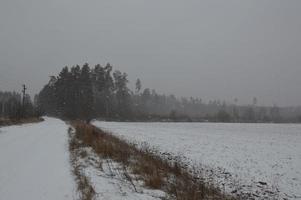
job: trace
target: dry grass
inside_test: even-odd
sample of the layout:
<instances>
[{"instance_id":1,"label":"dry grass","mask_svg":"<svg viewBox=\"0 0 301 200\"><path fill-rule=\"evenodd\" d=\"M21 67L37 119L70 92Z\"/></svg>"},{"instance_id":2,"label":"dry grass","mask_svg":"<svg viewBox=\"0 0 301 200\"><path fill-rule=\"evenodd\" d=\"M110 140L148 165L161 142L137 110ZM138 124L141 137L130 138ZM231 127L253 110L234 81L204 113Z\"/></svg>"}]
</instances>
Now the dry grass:
<instances>
[{"instance_id":1,"label":"dry grass","mask_svg":"<svg viewBox=\"0 0 301 200\"><path fill-rule=\"evenodd\" d=\"M167 199L186 200L191 200L214 199L218 200L225 199L235 199L225 194L215 187L210 183L205 183L199 178L199 174L189 172L189 170L174 159L170 160L161 157L152 149L146 146L142 148L137 148L134 144L130 144L91 125L81 122L74 122L73 125L76 131L75 136L82 147L91 147L97 154L103 158L107 158L122 164L124 166L125 172L129 171L133 174L137 175L144 183L146 187L153 189L159 189L166 192L168 195ZM131 182L133 183L130 176L128 176Z\"/></svg>"},{"instance_id":2,"label":"dry grass","mask_svg":"<svg viewBox=\"0 0 301 200\"><path fill-rule=\"evenodd\" d=\"M68 131L69 133L69 144L70 160L72 168L72 172L75 178L77 185L77 190L79 194L79 199L84 200L91 200L95 199L95 197L96 193L89 180L85 175L82 170L82 167L78 161L78 159L86 156L81 150L81 145L82 147L81 141L77 140L75 136L75 134L71 128L70 127Z\"/></svg>"},{"instance_id":3,"label":"dry grass","mask_svg":"<svg viewBox=\"0 0 301 200\"><path fill-rule=\"evenodd\" d=\"M3 126L18 125L28 123L34 123L44 121L44 119L42 118L33 117L31 118L19 119L17 120L16 118L16 120L4 118L0 118L0 127Z\"/></svg>"}]
</instances>

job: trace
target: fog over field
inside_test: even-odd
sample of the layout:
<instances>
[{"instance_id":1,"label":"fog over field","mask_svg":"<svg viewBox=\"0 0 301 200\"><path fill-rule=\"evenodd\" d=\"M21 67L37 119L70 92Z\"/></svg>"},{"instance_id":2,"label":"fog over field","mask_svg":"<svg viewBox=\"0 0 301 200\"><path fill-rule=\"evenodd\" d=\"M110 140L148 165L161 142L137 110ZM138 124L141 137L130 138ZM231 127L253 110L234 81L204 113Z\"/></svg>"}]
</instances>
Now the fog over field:
<instances>
[{"instance_id":1,"label":"fog over field","mask_svg":"<svg viewBox=\"0 0 301 200\"><path fill-rule=\"evenodd\" d=\"M29 88L28 92L32 95L39 92L48 76L57 74L64 65L82 64L87 61L92 65L99 63L104 64L109 61L115 68L128 73L131 87L135 82L136 78L141 78L145 87L155 88L160 93L171 93L177 96L191 96L200 97L205 100L214 99L224 99L231 102L237 97L240 103L251 103L253 97L258 97L258 104L271 105L275 103L280 106L295 105L300 105L301 99L300 86L301 62L301 42L300 38L301 24L300 15L301 1L295 0L286 1L276 0L250 0L246 1L234 0L223 1L217 0L191 0L187 1L173 0L160 1L156 0L151 1L131 0L106 1L56 0L48 1L30 0L26 1L18 0L0 0L0 90L21 90L20 85L26 83Z\"/></svg>"}]
</instances>

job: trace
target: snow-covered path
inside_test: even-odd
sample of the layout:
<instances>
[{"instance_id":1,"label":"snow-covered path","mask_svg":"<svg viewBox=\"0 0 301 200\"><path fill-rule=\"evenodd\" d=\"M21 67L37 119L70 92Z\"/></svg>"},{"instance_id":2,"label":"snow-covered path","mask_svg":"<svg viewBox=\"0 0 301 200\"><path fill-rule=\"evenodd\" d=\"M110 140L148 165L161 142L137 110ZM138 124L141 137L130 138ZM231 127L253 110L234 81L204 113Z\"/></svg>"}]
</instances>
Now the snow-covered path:
<instances>
[{"instance_id":1,"label":"snow-covered path","mask_svg":"<svg viewBox=\"0 0 301 200\"><path fill-rule=\"evenodd\" d=\"M44 122L32 124L28 124L19 126L13 126L0 128L0 200L11 200L28 199L32 200L75 199L75 184L71 172L71 168L69 162L67 126L63 121L56 119L46 117Z\"/></svg>"}]
</instances>

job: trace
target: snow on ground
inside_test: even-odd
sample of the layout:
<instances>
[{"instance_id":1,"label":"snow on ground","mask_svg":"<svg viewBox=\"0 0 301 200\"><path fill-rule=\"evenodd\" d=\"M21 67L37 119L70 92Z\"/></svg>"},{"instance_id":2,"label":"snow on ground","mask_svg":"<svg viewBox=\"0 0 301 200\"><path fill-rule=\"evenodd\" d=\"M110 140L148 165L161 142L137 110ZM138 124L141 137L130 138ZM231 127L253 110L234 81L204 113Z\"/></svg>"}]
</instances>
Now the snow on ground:
<instances>
[{"instance_id":1,"label":"snow on ground","mask_svg":"<svg viewBox=\"0 0 301 200\"><path fill-rule=\"evenodd\" d=\"M99 171L97 168L90 166L85 169L85 174L89 177L96 192L97 193L96 198L98 200L160 200L165 197L165 193L161 191L157 190L150 190L143 188L143 182L138 185L135 181L135 186L138 191L135 191L132 185L124 178L122 174L117 174L109 172L112 169L108 169L108 165L105 165L103 171ZM112 162L113 170L120 167L119 164Z\"/></svg>"},{"instance_id":2,"label":"snow on ground","mask_svg":"<svg viewBox=\"0 0 301 200\"><path fill-rule=\"evenodd\" d=\"M46 117L44 122L14 126L4 127L0 128L0 200L17 200L21 199L40 200L55 200L75 199L75 183L70 170L68 147L67 125L61 120Z\"/></svg>"},{"instance_id":3,"label":"snow on ground","mask_svg":"<svg viewBox=\"0 0 301 200\"><path fill-rule=\"evenodd\" d=\"M301 137L301 125L289 124L234 124L212 123L135 123L113 122L104 122L94 121L94 125L109 131L131 142L140 143L146 142L163 152L169 152L176 156L179 155L189 163L195 165L205 165L215 170L216 174L215 178L221 183L225 183L230 191L237 188L230 184L237 184L245 188L241 189L243 190L259 192L256 194L268 195L269 191L278 192L274 198L301 199ZM224 175L229 175L230 172L231 178L227 181Z\"/></svg>"},{"instance_id":4,"label":"snow on ground","mask_svg":"<svg viewBox=\"0 0 301 200\"><path fill-rule=\"evenodd\" d=\"M86 177L90 180L91 184L95 191L97 200L159 200L166 196L164 192L159 190L154 190L145 188L142 182L135 181L135 175L131 174L127 172L132 179L132 183L125 178L124 173L123 167L119 164L109 159L103 159L96 155L91 148L85 148L86 153L87 157L79 159L77 161L79 165L83 171Z\"/></svg>"},{"instance_id":5,"label":"snow on ground","mask_svg":"<svg viewBox=\"0 0 301 200\"><path fill-rule=\"evenodd\" d=\"M76 189L76 185L75 178L72 174L72 167L70 163L70 156L68 148L68 130L69 126L59 119L45 117L45 122L4 127L0 128L0 200L17 200L21 199L40 200L67 200L78 199L79 195ZM143 183L135 182L136 191L130 183L124 177L120 166L112 161L102 160L94 154L92 150L87 151L87 159L78 158L82 165L85 175L89 178L96 193L96 200L157 200L166 194L161 191L155 190L149 190L143 187ZM102 162L102 169L98 168L100 162Z\"/></svg>"},{"instance_id":6,"label":"snow on ground","mask_svg":"<svg viewBox=\"0 0 301 200\"><path fill-rule=\"evenodd\" d=\"M79 178L87 178L89 187L91 185L95 192L94 196L96 200L159 200L166 196L166 195L163 191L157 190L148 189L144 187L144 183L139 179L139 177L131 173L128 168L119 163L107 158L104 158L100 155L96 153L91 147L87 147L79 145L76 145L76 148L71 151L71 155L72 159L73 167L82 176ZM71 128L70 135L70 141L75 142L73 143L81 144L82 141L79 141L75 136L75 130Z\"/></svg>"}]
</instances>

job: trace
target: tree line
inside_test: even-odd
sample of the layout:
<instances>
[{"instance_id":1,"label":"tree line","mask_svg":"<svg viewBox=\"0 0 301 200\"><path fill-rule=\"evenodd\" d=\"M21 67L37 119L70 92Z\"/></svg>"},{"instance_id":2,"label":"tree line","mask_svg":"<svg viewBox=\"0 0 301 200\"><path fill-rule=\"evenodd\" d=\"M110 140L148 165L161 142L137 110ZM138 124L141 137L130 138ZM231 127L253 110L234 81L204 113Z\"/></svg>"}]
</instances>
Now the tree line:
<instances>
[{"instance_id":1,"label":"tree line","mask_svg":"<svg viewBox=\"0 0 301 200\"><path fill-rule=\"evenodd\" d=\"M18 120L26 118L34 117L38 117L40 114L32 101L30 95L29 95L25 93L22 95L20 93L14 92L4 92L0 91L0 118L4 118L14 120Z\"/></svg>"},{"instance_id":2,"label":"tree line","mask_svg":"<svg viewBox=\"0 0 301 200\"><path fill-rule=\"evenodd\" d=\"M82 119L89 120L95 117L117 118L121 118L125 119L130 117L131 110L130 107L131 99L130 91L127 86L127 74L116 71L112 72L112 67L109 63L104 67L97 65L91 69L88 64L85 64L81 67L77 65L70 68L64 67L58 76L52 76L49 81L40 92L38 96L38 107L46 113L68 119Z\"/></svg>"},{"instance_id":3,"label":"tree line","mask_svg":"<svg viewBox=\"0 0 301 200\"><path fill-rule=\"evenodd\" d=\"M57 76L51 76L49 81L43 88L37 96L37 108L46 114L56 116L67 119L83 119L88 121L94 118L101 118L109 120L160 121L204 121L227 122L296 122L301 121L301 108L280 108L275 105L270 107L258 106L256 97L253 99L253 103L249 105L237 105L237 99L232 103L228 103L217 100L207 102L203 102L201 98L178 98L173 95L158 94L156 91L148 88L143 89L141 80L137 78L134 91L129 89L127 74L117 70L113 71L112 65L108 64L102 67L99 63L91 68L87 63L82 66L77 65L70 67L65 66Z\"/></svg>"}]
</instances>

